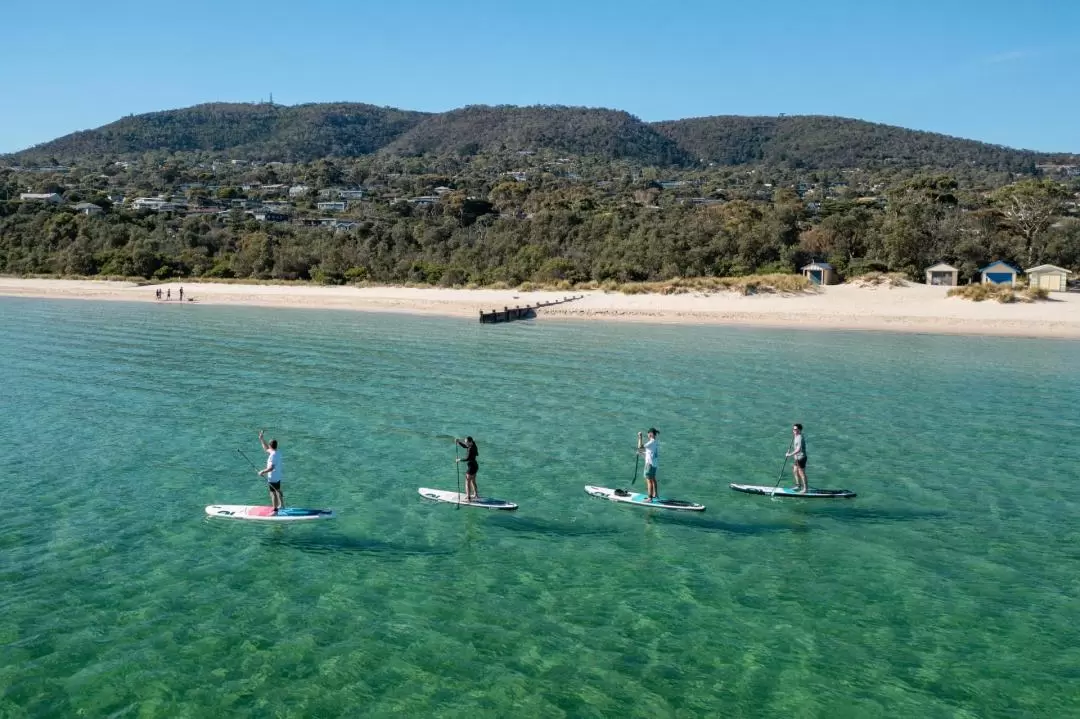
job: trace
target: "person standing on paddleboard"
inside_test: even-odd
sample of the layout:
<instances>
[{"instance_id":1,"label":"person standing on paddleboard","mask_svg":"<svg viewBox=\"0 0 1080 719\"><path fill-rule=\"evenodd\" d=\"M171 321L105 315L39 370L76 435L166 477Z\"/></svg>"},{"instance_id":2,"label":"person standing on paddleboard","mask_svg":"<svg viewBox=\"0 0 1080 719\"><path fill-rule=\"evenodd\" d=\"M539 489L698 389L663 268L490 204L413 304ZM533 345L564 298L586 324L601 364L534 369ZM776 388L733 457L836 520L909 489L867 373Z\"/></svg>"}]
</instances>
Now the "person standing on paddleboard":
<instances>
[{"instance_id":1,"label":"person standing on paddleboard","mask_svg":"<svg viewBox=\"0 0 1080 719\"><path fill-rule=\"evenodd\" d=\"M475 442L471 436L467 436L464 442L459 439L455 438L455 442L467 452L466 457L462 458L457 458L455 462L467 461L466 474L466 501L478 500L479 496L476 481L476 475L478 471L478 465L477 460L478 452L478 448Z\"/></svg>"},{"instance_id":2,"label":"person standing on paddleboard","mask_svg":"<svg viewBox=\"0 0 1080 719\"><path fill-rule=\"evenodd\" d=\"M785 456L793 458L793 473L799 493L804 494L808 491L808 485L805 472L807 457L805 439L802 433L803 426L797 423L793 425L793 437L791 449Z\"/></svg>"},{"instance_id":3,"label":"person standing on paddleboard","mask_svg":"<svg viewBox=\"0 0 1080 719\"><path fill-rule=\"evenodd\" d=\"M644 455L645 462L644 477L646 482L649 501L654 501L658 498L657 481L656 477L658 465L659 448L658 443L658 430L651 427L648 431L648 441L644 441L642 432L638 432L638 451Z\"/></svg>"},{"instance_id":4,"label":"person standing on paddleboard","mask_svg":"<svg viewBox=\"0 0 1080 719\"><path fill-rule=\"evenodd\" d=\"M282 476L281 461L277 439L272 439L268 444L264 439L264 430L260 430L258 437L263 448L268 454L266 467L257 474L266 478L273 507L275 513L285 507L281 485Z\"/></svg>"}]
</instances>

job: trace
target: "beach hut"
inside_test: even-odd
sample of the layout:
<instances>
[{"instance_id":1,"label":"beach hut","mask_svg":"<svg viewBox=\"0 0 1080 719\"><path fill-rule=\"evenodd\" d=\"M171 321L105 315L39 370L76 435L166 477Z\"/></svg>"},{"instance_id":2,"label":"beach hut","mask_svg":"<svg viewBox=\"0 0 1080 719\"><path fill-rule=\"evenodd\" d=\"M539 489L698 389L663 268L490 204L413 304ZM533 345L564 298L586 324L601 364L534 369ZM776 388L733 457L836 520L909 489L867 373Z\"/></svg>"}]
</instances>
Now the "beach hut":
<instances>
[{"instance_id":1,"label":"beach hut","mask_svg":"<svg viewBox=\"0 0 1080 719\"><path fill-rule=\"evenodd\" d=\"M837 278L837 274L833 266L825 262L814 262L800 268L803 274L812 284L821 285L827 285L836 284Z\"/></svg>"},{"instance_id":2,"label":"beach hut","mask_svg":"<svg viewBox=\"0 0 1080 719\"><path fill-rule=\"evenodd\" d=\"M929 267L926 271L926 284L937 286L958 286L958 280L959 270L951 265L942 262Z\"/></svg>"},{"instance_id":3,"label":"beach hut","mask_svg":"<svg viewBox=\"0 0 1080 719\"><path fill-rule=\"evenodd\" d=\"M1029 286L1042 288L1055 292L1063 292L1067 290L1068 276L1073 273L1069 270L1049 264L1045 264L1026 270L1029 280Z\"/></svg>"},{"instance_id":4,"label":"beach hut","mask_svg":"<svg viewBox=\"0 0 1080 719\"><path fill-rule=\"evenodd\" d=\"M1003 261L996 261L978 270L981 274L981 282L984 284L1007 285L1011 286L1015 285L1017 277L1020 273L1018 269Z\"/></svg>"}]
</instances>

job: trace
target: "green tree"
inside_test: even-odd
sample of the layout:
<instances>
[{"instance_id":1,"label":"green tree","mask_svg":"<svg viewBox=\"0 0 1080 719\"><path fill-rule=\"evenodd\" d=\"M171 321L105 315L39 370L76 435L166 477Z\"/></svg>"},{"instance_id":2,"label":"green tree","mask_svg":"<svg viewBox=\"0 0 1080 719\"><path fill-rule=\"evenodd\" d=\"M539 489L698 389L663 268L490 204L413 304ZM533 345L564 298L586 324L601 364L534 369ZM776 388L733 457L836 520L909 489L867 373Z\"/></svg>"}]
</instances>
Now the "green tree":
<instances>
[{"instance_id":1,"label":"green tree","mask_svg":"<svg viewBox=\"0 0 1080 719\"><path fill-rule=\"evenodd\" d=\"M1063 186L1051 180L1027 180L996 190L993 197L994 205L1002 215L1006 224L1021 241L1021 249L1026 259L1028 268L1042 261L1045 249L1044 234L1061 213L1068 194Z\"/></svg>"}]
</instances>

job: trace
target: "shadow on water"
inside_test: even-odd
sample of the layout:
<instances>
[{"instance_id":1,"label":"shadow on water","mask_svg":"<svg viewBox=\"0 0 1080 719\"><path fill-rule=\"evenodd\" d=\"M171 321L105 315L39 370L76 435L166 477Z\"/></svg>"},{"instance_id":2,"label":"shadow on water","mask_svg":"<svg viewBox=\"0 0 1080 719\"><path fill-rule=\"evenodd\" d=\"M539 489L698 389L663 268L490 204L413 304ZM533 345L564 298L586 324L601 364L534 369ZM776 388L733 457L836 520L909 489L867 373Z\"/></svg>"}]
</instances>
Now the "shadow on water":
<instances>
[{"instance_id":1,"label":"shadow on water","mask_svg":"<svg viewBox=\"0 0 1080 719\"><path fill-rule=\"evenodd\" d=\"M557 521L515 516L496 515L489 518L485 525L510 530L528 535L532 534L541 537L560 537L567 538L610 535L619 534L621 530L614 527L597 526L584 523Z\"/></svg>"},{"instance_id":2,"label":"shadow on water","mask_svg":"<svg viewBox=\"0 0 1080 719\"><path fill-rule=\"evenodd\" d=\"M797 511L804 516L811 516L849 521L915 521L937 519L942 519L948 517L949 513L943 510L927 510L912 508L890 508L864 507L848 505L843 506L804 505L797 507Z\"/></svg>"},{"instance_id":3,"label":"shadow on water","mask_svg":"<svg viewBox=\"0 0 1080 719\"><path fill-rule=\"evenodd\" d=\"M809 531L809 527L791 523L772 522L768 523L736 523L703 517L680 514L658 514L649 517L648 521L663 524L675 525L713 532L729 534L754 535L761 535L770 533L789 532L797 533Z\"/></svg>"},{"instance_id":4,"label":"shadow on water","mask_svg":"<svg viewBox=\"0 0 1080 719\"><path fill-rule=\"evenodd\" d=\"M364 537L351 537L343 535L330 535L314 537L300 537L281 534L277 536L267 536L262 539L263 544L270 547L284 547L307 552L326 554L345 553L376 555L390 557L426 556L449 555L455 553L453 549L420 544L404 544L388 542Z\"/></svg>"}]
</instances>

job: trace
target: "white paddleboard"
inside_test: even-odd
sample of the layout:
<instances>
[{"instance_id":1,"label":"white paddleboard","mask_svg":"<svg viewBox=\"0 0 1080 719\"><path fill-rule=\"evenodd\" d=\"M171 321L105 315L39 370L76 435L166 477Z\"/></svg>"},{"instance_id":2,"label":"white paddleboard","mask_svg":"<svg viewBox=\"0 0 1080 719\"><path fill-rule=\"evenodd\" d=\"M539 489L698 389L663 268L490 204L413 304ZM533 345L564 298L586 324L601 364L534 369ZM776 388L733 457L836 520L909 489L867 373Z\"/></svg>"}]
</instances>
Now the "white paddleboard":
<instances>
[{"instance_id":1,"label":"white paddleboard","mask_svg":"<svg viewBox=\"0 0 1080 719\"><path fill-rule=\"evenodd\" d=\"M287 507L275 513L272 507L268 506L234 505L210 505L205 508L206 514L213 517L248 520L267 521L307 521L333 518L333 510Z\"/></svg>"},{"instance_id":2,"label":"white paddleboard","mask_svg":"<svg viewBox=\"0 0 1080 719\"><path fill-rule=\"evenodd\" d=\"M454 492L421 487L418 491L421 496L431 500L467 506L503 510L516 510L518 505L508 501L498 499L481 497L467 500L465 493Z\"/></svg>"},{"instance_id":3,"label":"white paddleboard","mask_svg":"<svg viewBox=\"0 0 1080 719\"><path fill-rule=\"evenodd\" d=\"M646 494L631 492L627 490L586 485L584 490L592 496L604 498L613 501L628 503L645 507L689 511L704 511L706 506L699 504L670 498L660 497L650 501Z\"/></svg>"},{"instance_id":4,"label":"white paddleboard","mask_svg":"<svg viewBox=\"0 0 1080 719\"><path fill-rule=\"evenodd\" d=\"M857 493L844 489L822 489L808 488L807 493L799 493L797 489L788 487L780 487L760 485L751 485L731 483L730 488L736 491L747 493L786 498L821 499L855 498Z\"/></svg>"}]
</instances>

